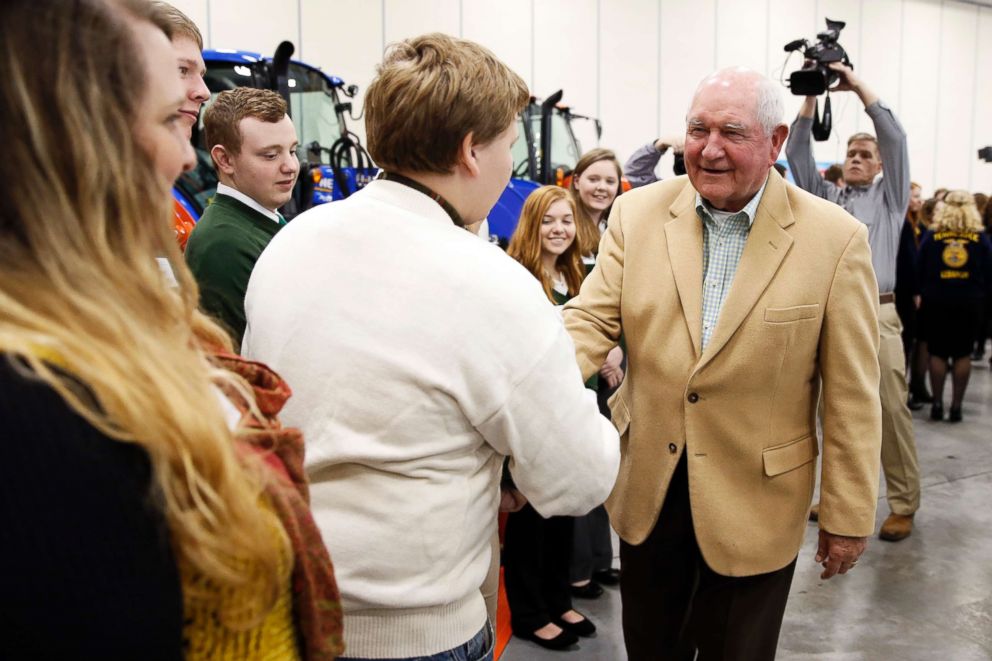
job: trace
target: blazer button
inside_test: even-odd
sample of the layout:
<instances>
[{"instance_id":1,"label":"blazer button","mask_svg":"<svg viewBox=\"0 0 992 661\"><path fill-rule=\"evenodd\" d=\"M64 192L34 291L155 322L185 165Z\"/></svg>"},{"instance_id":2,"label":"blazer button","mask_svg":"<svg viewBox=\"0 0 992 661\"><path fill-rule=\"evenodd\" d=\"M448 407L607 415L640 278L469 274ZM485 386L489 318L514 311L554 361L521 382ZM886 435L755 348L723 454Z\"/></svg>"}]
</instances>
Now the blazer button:
<instances>
[{"instance_id":1,"label":"blazer button","mask_svg":"<svg viewBox=\"0 0 992 661\"><path fill-rule=\"evenodd\" d=\"M677 448L676 444L672 443L670 443L668 447L670 453L674 454L676 453L678 448Z\"/></svg>"},{"instance_id":2,"label":"blazer button","mask_svg":"<svg viewBox=\"0 0 992 661\"><path fill-rule=\"evenodd\" d=\"M694 403L698 402L699 398L698 394L694 392L693 392L689 394L687 398L690 403Z\"/></svg>"}]
</instances>

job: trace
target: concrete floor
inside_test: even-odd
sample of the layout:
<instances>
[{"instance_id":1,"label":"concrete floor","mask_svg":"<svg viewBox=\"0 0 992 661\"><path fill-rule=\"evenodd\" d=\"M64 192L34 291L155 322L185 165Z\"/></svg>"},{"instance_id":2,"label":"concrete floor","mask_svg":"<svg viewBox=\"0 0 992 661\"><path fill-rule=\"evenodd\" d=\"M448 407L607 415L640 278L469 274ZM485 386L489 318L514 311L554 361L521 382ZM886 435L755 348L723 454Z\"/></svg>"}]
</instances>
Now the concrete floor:
<instances>
[{"instance_id":1,"label":"concrete floor","mask_svg":"<svg viewBox=\"0 0 992 661\"><path fill-rule=\"evenodd\" d=\"M780 638L778 659L787 661L813 659L855 661L972 661L992 659L992 375L987 361L974 364L964 408L964 423L930 422L928 407L913 414L922 476L922 501L913 535L900 543L888 543L873 538L856 571L824 582L819 579L820 567L814 563L817 533L816 524L809 524L805 543L800 555ZM597 623L598 633L565 653L547 651L531 642L513 638L501 661L541 661L547 659L622 661L626 659L620 624L620 599L617 589L609 587L599 600L574 602L576 607ZM876 528L888 514L883 481ZM945 410L950 394L948 382L945 398Z\"/></svg>"}]
</instances>

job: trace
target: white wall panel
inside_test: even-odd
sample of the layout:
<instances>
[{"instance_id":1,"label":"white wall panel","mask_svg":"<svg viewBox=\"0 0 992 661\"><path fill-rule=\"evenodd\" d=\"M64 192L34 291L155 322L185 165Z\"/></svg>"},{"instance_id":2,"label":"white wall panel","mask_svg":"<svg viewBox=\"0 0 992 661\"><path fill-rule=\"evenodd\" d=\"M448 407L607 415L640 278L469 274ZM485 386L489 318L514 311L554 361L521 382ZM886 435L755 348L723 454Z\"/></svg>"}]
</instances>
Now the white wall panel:
<instances>
[{"instance_id":1,"label":"white wall panel","mask_svg":"<svg viewBox=\"0 0 992 661\"><path fill-rule=\"evenodd\" d=\"M972 104L967 102L974 81L976 37L974 27L978 17L978 8L957 3L946 3L943 9L941 25L941 74L936 81L938 102L936 132L935 185L939 186L946 182L949 187L964 187L970 184L970 175L972 170ZM967 153L971 158L962 158Z\"/></svg>"},{"instance_id":2,"label":"white wall panel","mask_svg":"<svg viewBox=\"0 0 992 661\"><path fill-rule=\"evenodd\" d=\"M658 0L628 0L622 3L602 2L600 64L601 75L600 116L604 127L601 145L615 151L622 162L638 147L658 137L659 108L658 85Z\"/></svg>"},{"instance_id":3,"label":"white wall panel","mask_svg":"<svg viewBox=\"0 0 992 661\"><path fill-rule=\"evenodd\" d=\"M661 0L660 72L661 120L660 133L664 135L673 131L684 131L686 112L696 87L701 80L715 69L715 0L701 0L690 2L679 0Z\"/></svg>"},{"instance_id":4,"label":"white wall panel","mask_svg":"<svg viewBox=\"0 0 992 661\"><path fill-rule=\"evenodd\" d=\"M812 42L815 38L815 32L819 29L816 23L816 0L769 0L768 9L769 22L767 40L767 60L769 69L767 75L774 80L780 81L784 85L788 83L789 75L802 66L802 56L797 54L788 55L783 49L786 44L797 39L806 39ZM789 126L797 115L804 97L793 96L788 88L782 86L782 93L785 113L784 120ZM779 160L785 160L784 148Z\"/></svg>"},{"instance_id":5,"label":"white wall panel","mask_svg":"<svg viewBox=\"0 0 992 661\"><path fill-rule=\"evenodd\" d=\"M930 195L936 186L945 184L936 182L936 130L938 101L936 91L941 72L939 41L941 37L941 3L933 0L905 0L903 9L902 36L904 43L901 71L901 100L899 118L907 132L912 176L923 188L924 195Z\"/></svg>"},{"instance_id":6,"label":"white wall panel","mask_svg":"<svg viewBox=\"0 0 992 661\"><path fill-rule=\"evenodd\" d=\"M211 47L210 43L208 7L209 0L171 0L171 4L184 13L196 24L202 35L207 48Z\"/></svg>"},{"instance_id":7,"label":"white wall panel","mask_svg":"<svg viewBox=\"0 0 992 661\"><path fill-rule=\"evenodd\" d=\"M532 93L542 98L559 89L564 91L562 102L581 114L596 115L598 111L598 39L597 0L534 0L534 81ZM583 148L587 149L593 146L595 141L584 135Z\"/></svg>"},{"instance_id":8,"label":"white wall panel","mask_svg":"<svg viewBox=\"0 0 992 661\"><path fill-rule=\"evenodd\" d=\"M855 63L855 73L868 82L876 93L899 114L901 114L901 76L894 74L900 70L903 49L909 44L904 44L900 27L902 11L902 0L870 0L863 3L860 53ZM870 118L862 112L859 116L859 126L861 130L872 131Z\"/></svg>"},{"instance_id":9,"label":"white wall panel","mask_svg":"<svg viewBox=\"0 0 992 661\"><path fill-rule=\"evenodd\" d=\"M172 0L199 25L209 47L250 49L270 54L282 39L293 40L302 58L366 89L386 43L434 30L464 36L486 45L522 76L538 97L563 88L565 102L581 114L599 115L604 123L603 145L614 148L622 160L636 147L659 135L683 130L685 111L698 81L719 66L743 64L780 78L799 66L797 58L782 72L784 43L800 37L812 40L825 28L824 17L847 21L841 39L861 76L894 108L908 132L913 175L929 194L937 184L992 191L992 166L976 161L975 149L992 143L992 93L987 82L992 79L992 10L953 0L504 0L283 0ZM872 128L856 96L840 93L834 97L834 136L814 149L818 160L833 161L842 159L848 134ZM802 100L785 92L787 122L792 120ZM596 144L591 127L577 127L586 149Z\"/></svg>"},{"instance_id":10,"label":"white wall panel","mask_svg":"<svg viewBox=\"0 0 992 661\"><path fill-rule=\"evenodd\" d=\"M299 44L299 15L297 2L286 2L274 3L269 0L209 0L211 43L211 48L229 48L261 52L264 55L272 55L281 41L288 40L295 44Z\"/></svg>"},{"instance_id":11,"label":"white wall panel","mask_svg":"<svg viewBox=\"0 0 992 661\"><path fill-rule=\"evenodd\" d=\"M767 48L768 26L768 0L716 0L715 9L716 68L735 66L747 67L763 73L767 71L768 57Z\"/></svg>"},{"instance_id":12,"label":"white wall panel","mask_svg":"<svg viewBox=\"0 0 992 661\"><path fill-rule=\"evenodd\" d=\"M992 9L981 8L977 29L979 37L976 53L977 70L975 75L973 114L974 136L972 140L971 149L967 156L972 165L972 173L970 185L971 190L992 194L992 164L977 160L977 148L992 145L992 41L988 37L992 32Z\"/></svg>"},{"instance_id":13,"label":"white wall panel","mask_svg":"<svg viewBox=\"0 0 992 661\"><path fill-rule=\"evenodd\" d=\"M830 137L827 141L815 143L814 154L818 161L833 162L840 162L844 159L847 137L860 130L870 130L870 119L867 127L862 123L863 106L855 94L848 92L832 94L833 129ZM826 30L826 18L847 22L841 33L839 41L846 51L857 69L861 68L860 46L861 36L861 27L860 23L861 7L861 0L818 0L814 31L807 37L813 44L817 33ZM826 98L820 97L821 110Z\"/></svg>"},{"instance_id":14,"label":"white wall panel","mask_svg":"<svg viewBox=\"0 0 992 661\"><path fill-rule=\"evenodd\" d=\"M512 69L523 78L529 87L533 85L532 0L502 0L498 3L487 0L462 0L462 36L485 46L491 50Z\"/></svg>"},{"instance_id":15,"label":"white wall panel","mask_svg":"<svg viewBox=\"0 0 992 661\"><path fill-rule=\"evenodd\" d=\"M385 13L384 18L386 44L430 32L441 32L458 37L461 31L461 0L384 0Z\"/></svg>"},{"instance_id":16,"label":"white wall panel","mask_svg":"<svg viewBox=\"0 0 992 661\"><path fill-rule=\"evenodd\" d=\"M300 0L302 32L297 57L311 64L319 66L327 73L341 77L348 84L358 84L361 90L357 98L352 100L355 116L360 112L363 104L363 93L374 75L375 67L381 60L383 47L382 6L381 2L354 2L350 0ZM365 140L364 120L349 122L349 128Z\"/></svg>"}]
</instances>

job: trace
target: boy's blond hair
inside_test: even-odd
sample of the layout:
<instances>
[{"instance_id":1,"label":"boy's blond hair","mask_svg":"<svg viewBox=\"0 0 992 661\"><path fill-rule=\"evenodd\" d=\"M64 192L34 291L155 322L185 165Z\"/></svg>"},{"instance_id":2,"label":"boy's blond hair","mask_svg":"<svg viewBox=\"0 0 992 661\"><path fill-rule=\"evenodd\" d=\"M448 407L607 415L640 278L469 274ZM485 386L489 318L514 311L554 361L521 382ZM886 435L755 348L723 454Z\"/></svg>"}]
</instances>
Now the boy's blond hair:
<instances>
[{"instance_id":1,"label":"boy's blond hair","mask_svg":"<svg viewBox=\"0 0 992 661\"><path fill-rule=\"evenodd\" d=\"M389 47L365 96L366 129L369 153L380 167L388 170L450 174L457 161L459 147L470 132L474 144L487 144L509 128L517 115L529 102L529 92L523 80L487 49L473 42L437 33L432 33L393 44Z\"/></svg>"}]
</instances>

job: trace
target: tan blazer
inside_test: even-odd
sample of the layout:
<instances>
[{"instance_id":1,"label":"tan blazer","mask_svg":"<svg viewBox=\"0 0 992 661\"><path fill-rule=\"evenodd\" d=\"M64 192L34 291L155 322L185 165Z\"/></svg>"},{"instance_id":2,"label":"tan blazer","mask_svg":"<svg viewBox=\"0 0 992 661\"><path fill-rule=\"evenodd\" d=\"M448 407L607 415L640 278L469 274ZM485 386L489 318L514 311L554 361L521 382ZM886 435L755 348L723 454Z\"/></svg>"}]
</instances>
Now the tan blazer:
<instances>
[{"instance_id":1,"label":"tan blazer","mask_svg":"<svg viewBox=\"0 0 992 661\"><path fill-rule=\"evenodd\" d=\"M616 199L595 268L564 312L566 326L575 343L583 379L594 374L623 331L628 351L628 373L610 406L621 437L622 467L607 506L618 534L631 545L643 542L654 528L678 459L686 452L692 514L699 545L709 567L726 576L746 576L778 570L794 560L802 543L814 485L817 453L816 416L821 379L824 403L820 515L822 528L839 535L866 536L873 532L878 483L881 430L878 351L878 295L865 226L835 205L804 192L771 172L729 293L705 352L701 350L703 233L695 208L695 191L685 176L638 188Z\"/></svg>"}]
</instances>

